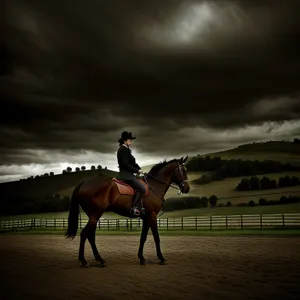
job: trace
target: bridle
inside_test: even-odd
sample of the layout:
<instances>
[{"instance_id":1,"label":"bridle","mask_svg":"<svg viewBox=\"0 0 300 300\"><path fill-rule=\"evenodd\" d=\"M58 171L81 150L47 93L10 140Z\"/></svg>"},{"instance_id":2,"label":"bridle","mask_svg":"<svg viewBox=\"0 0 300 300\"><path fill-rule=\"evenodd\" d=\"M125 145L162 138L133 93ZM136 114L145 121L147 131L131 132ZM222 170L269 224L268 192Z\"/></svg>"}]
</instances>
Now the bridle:
<instances>
[{"instance_id":1,"label":"bridle","mask_svg":"<svg viewBox=\"0 0 300 300\"><path fill-rule=\"evenodd\" d=\"M176 193L179 195L182 193L181 190L181 189L184 185L184 183L189 181L190 180L185 180L183 176L183 170L187 170L184 163L180 164L178 161L178 165L175 170L178 168L179 169L180 177L181 177L180 180L181 182L175 186L171 184L173 183L168 183L164 181L163 181L156 177L148 173L144 173L144 179L149 188L164 201L164 199L159 195L158 194L147 181L147 177L150 177L161 183L167 184L167 186L180 190Z\"/></svg>"}]
</instances>

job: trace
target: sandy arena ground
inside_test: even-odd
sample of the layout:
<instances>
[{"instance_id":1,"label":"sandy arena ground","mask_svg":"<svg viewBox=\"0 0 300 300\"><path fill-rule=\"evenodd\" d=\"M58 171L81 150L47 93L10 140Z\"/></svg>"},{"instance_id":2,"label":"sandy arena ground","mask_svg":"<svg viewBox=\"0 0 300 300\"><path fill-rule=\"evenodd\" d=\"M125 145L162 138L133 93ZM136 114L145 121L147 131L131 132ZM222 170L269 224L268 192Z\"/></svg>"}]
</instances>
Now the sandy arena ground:
<instances>
[{"instance_id":1,"label":"sandy arena ground","mask_svg":"<svg viewBox=\"0 0 300 300\"><path fill-rule=\"evenodd\" d=\"M0 236L1 274L1 299L52 299L99 299L103 300L120 299L230 299L299 299L300 289L300 237L289 238L279 237L189 237L161 236L162 251L168 261L168 265L158 265L152 236L149 236L145 246L145 256L150 262L145 266L140 266L137 257L137 252L139 241L139 236L96 236L97 246L107 263L107 268L90 267L92 268L80 268L77 260L79 237L72 241L65 240L62 236L50 235L44 236L22 235ZM90 263L94 263L90 246L86 242L86 257Z\"/></svg>"}]
</instances>

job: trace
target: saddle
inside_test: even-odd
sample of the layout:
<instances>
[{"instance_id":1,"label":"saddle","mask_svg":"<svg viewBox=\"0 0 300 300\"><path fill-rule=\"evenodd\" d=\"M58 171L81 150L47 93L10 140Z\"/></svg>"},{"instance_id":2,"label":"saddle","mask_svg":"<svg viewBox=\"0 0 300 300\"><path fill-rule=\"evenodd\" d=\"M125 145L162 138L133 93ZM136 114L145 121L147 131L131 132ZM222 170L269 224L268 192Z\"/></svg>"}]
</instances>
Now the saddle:
<instances>
[{"instance_id":1,"label":"saddle","mask_svg":"<svg viewBox=\"0 0 300 300\"><path fill-rule=\"evenodd\" d=\"M131 195L133 196L135 194L136 190L134 189L129 185L123 181L116 178L112 178L112 180L116 185L120 194L125 195ZM149 196L150 192L148 185L141 179L137 179L145 186L146 190L146 193L145 191L144 197L147 196Z\"/></svg>"}]
</instances>

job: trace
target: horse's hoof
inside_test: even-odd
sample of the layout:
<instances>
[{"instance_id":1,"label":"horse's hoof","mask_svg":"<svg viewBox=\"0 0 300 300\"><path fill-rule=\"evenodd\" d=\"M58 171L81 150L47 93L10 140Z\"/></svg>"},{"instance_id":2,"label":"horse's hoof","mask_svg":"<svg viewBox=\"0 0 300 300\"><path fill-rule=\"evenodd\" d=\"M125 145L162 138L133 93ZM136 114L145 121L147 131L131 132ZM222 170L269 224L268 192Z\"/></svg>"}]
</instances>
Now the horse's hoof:
<instances>
[{"instance_id":1,"label":"horse's hoof","mask_svg":"<svg viewBox=\"0 0 300 300\"><path fill-rule=\"evenodd\" d=\"M102 268L108 266L104 263L106 262L102 262L98 264L97 263L97 267Z\"/></svg>"},{"instance_id":2,"label":"horse's hoof","mask_svg":"<svg viewBox=\"0 0 300 300\"><path fill-rule=\"evenodd\" d=\"M140 265L145 265L149 263L145 260L141 261L140 260Z\"/></svg>"},{"instance_id":3,"label":"horse's hoof","mask_svg":"<svg viewBox=\"0 0 300 300\"><path fill-rule=\"evenodd\" d=\"M87 263L81 263L81 267L84 268L89 268L90 267L89 263L85 262Z\"/></svg>"},{"instance_id":4,"label":"horse's hoof","mask_svg":"<svg viewBox=\"0 0 300 300\"><path fill-rule=\"evenodd\" d=\"M161 260L159 263L159 265L166 265L168 263L164 260Z\"/></svg>"}]
</instances>

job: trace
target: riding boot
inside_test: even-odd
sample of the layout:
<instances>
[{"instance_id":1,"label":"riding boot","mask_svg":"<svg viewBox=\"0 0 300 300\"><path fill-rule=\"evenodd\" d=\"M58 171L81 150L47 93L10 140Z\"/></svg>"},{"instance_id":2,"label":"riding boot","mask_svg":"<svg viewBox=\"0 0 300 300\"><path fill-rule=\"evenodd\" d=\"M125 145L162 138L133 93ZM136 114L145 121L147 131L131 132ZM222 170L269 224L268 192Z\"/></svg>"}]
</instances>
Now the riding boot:
<instances>
[{"instance_id":1,"label":"riding boot","mask_svg":"<svg viewBox=\"0 0 300 300\"><path fill-rule=\"evenodd\" d=\"M140 214L140 210L138 208L139 203L141 199L141 195L142 196L140 191L136 191L136 192L133 199L133 205L132 210L133 214L138 215Z\"/></svg>"}]
</instances>

